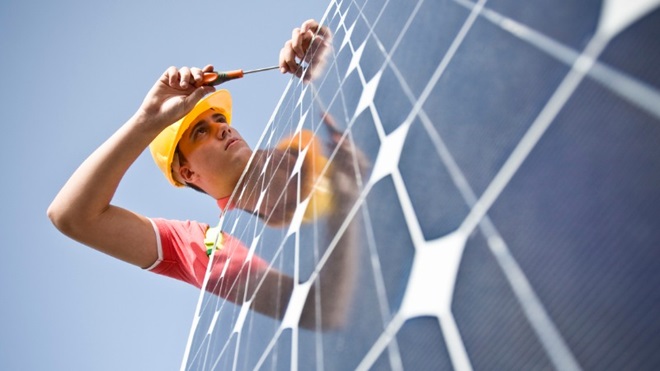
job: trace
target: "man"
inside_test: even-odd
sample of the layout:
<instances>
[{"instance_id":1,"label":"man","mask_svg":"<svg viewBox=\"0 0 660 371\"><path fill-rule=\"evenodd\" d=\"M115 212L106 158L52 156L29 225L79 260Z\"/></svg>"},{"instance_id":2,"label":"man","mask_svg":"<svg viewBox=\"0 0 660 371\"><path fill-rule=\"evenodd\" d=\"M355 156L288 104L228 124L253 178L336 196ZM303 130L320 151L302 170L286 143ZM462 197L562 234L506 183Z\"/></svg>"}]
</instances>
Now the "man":
<instances>
[{"instance_id":1,"label":"man","mask_svg":"<svg viewBox=\"0 0 660 371\"><path fill-rule=\"evenodd\" d=\"M274 195L290 192L293 188L287 184L292 166L265 167L267 155L273 156L287 164L294 164L297 159L297 149L292 147L261 153L250 163L252 152L232 123L231 97L225 89L214 93L215 88L203 84L204 73L213 71L212 65L201 68L168 68L150 90L136 113L116 132L82 163L63 187L48 209L48 216L61 232L82 243L121 260L201 287L209 260L205 243L209 238L210 227L204 223L150 218L111 204L113 196L124 174L145 148L150 145L154 159L168 180L176 186L187 185L208 194L224 206L235 187L250 187L256 178L252 176L268 169L273 186L267 190ZM269 268L267 263L257 257L249 258L246 247L239 241L224 232L219 235L221 245L214 261L208 290L235 302L250 301L253 309L276 318L282 318L295 285L290 277ZM347 306L342 298L348 298L353 274L351 245L355 228L347 228L323 270L319 290L333 299L324 310L321 327L333 328L341 325ZM280 53L280 72L301 75L297 60L316 61L331 37L315 20L308 20L299 28L294 29L291 40L286 42ZM290 203L277 201L288 197L267 197L273 201L259 203L258 193L237 201L232 207L253 211L272 224L286 224L292 215ZM355 195L339 192L334 195L336 216L330 219L330 230L338 231L339 223L347 214ZM314 328L316 323L313 295L308 295L300 319L300 325ZM317 179L306 164L300 175L312 180ZM337 184L337 189L356 189L349 186ZM340 164L350 161L338 161L338 169L348 169Z\"/></svg>"}]
</instances>

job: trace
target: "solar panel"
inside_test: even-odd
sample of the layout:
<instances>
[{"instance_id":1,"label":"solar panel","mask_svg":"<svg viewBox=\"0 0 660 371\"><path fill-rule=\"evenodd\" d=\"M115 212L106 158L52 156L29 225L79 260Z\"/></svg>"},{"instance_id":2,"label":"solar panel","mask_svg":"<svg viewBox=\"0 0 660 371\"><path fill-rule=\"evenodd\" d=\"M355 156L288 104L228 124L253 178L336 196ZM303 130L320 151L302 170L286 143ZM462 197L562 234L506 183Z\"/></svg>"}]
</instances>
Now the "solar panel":
<instances>
[{"instance_id":1,"label":"solar panel","mask_svg":"<svg viewBox=\"0 0 660 371\"><path fill-rule=\"evenodd\" d=\"M470 2L466 0L370 1L331 1L321 21L333 33L322 67L314 60L306 73L316 66L317 76L308 84L292 78L262 135L244 186L234 191L233 203L250 198L275 205L267 216L232 209L222 215L219 226L247 246L244 256L216 253L199 300L182 366L185 370L242 369L660 369L660 164L660 18L659 1L539 1L532 4L503 0ZM234 282L222 275L232 265L242 272ZM292 278L272 280L259 266Z\"/></svg>"}]
</instances>

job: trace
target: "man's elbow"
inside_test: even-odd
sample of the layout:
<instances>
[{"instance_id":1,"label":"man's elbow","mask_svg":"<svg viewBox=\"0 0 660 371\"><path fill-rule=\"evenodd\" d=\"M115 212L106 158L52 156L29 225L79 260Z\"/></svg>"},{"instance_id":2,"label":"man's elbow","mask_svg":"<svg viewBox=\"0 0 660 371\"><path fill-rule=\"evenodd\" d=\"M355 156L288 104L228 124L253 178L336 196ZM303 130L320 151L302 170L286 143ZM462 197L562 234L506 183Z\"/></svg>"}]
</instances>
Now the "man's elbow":
<instances>
[{"instance_id":1,"label":"man's elbow","mask_svg":"<svg viewBox=\"0 0 660 371\"><path fill-rule=\"evenodd\" d=\"M47 216L55 227L62 233L73 238L77 230L82 223L81 218L77 217L73 211L68 207L54 200L49 206L47 210Z\"/></svg>"},{"instance_id":2,"label":"man's elbow","mask_svg":"<svg viewBox=\"0 0 660 371\"><path fill-rule=\"evenodd\" d=\"M59 230L64 233L64 231L67 227L67 219L65 216L66 214L61 206L59 208L55 201L50 204L46 212L48 217L53 225Z\"/></svg>"}]
</instances>

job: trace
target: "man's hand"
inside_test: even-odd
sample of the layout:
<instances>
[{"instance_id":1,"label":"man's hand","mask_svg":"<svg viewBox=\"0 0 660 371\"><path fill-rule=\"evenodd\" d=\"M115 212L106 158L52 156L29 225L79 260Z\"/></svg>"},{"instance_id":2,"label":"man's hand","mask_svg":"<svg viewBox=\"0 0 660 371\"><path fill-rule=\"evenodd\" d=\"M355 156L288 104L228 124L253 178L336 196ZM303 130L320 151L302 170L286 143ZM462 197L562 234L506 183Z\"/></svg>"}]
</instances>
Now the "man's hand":
<instances>
[{"instance_id":1,"label":"man's hand","mask_svg":"<svg viewBox=\"0 0 660 371\"><path fill-rule=\"evenodd\" d=\"M300 64L304 62L308 63L303 79L306 83L317 76L322 72L332 39L332 35L330 31L326 26L321 26L315 19L311 19L304 22L300 28L293 29L291 39L286 42L280 52L279 64L281 73L290 73L295 74L298 78L302 76L304 72Z\"/></svg>"},{"instance_id":2,"label":"man's hand","mask_svg":"<svg viewBox=\"0 0 660 371\"><path fill-rule=\"evenodd\" d=\"M143 115L144 121L157 126L158 131L175 122L189 112L202 97L216 90L213 86L207 86L203 85L203 73L213 71L213 65L207 65L203 69L183 67L179 69L175 67L169 67L161 76L148 93L138 111L138 115Z\"/></svg>"}]
</instances>

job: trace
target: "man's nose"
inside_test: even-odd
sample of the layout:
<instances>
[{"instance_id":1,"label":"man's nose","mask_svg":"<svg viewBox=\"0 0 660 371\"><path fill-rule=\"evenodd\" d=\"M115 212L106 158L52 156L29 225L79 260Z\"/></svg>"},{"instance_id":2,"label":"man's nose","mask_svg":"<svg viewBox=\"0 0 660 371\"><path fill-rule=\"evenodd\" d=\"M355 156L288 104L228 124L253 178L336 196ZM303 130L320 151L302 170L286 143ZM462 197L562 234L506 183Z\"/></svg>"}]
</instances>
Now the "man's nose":
<instances>
[{"instance_id":1,"label":"man's nose","mask_svg":"<svg viewBox=\"0 0 660 371\"><path fill-rule=\"evenodd\" d=\"M230 132L230 128L228 124L226 123L218 123L217 137L222 140L223 140L227 137Z\"/></svg>"}]
</instances>

